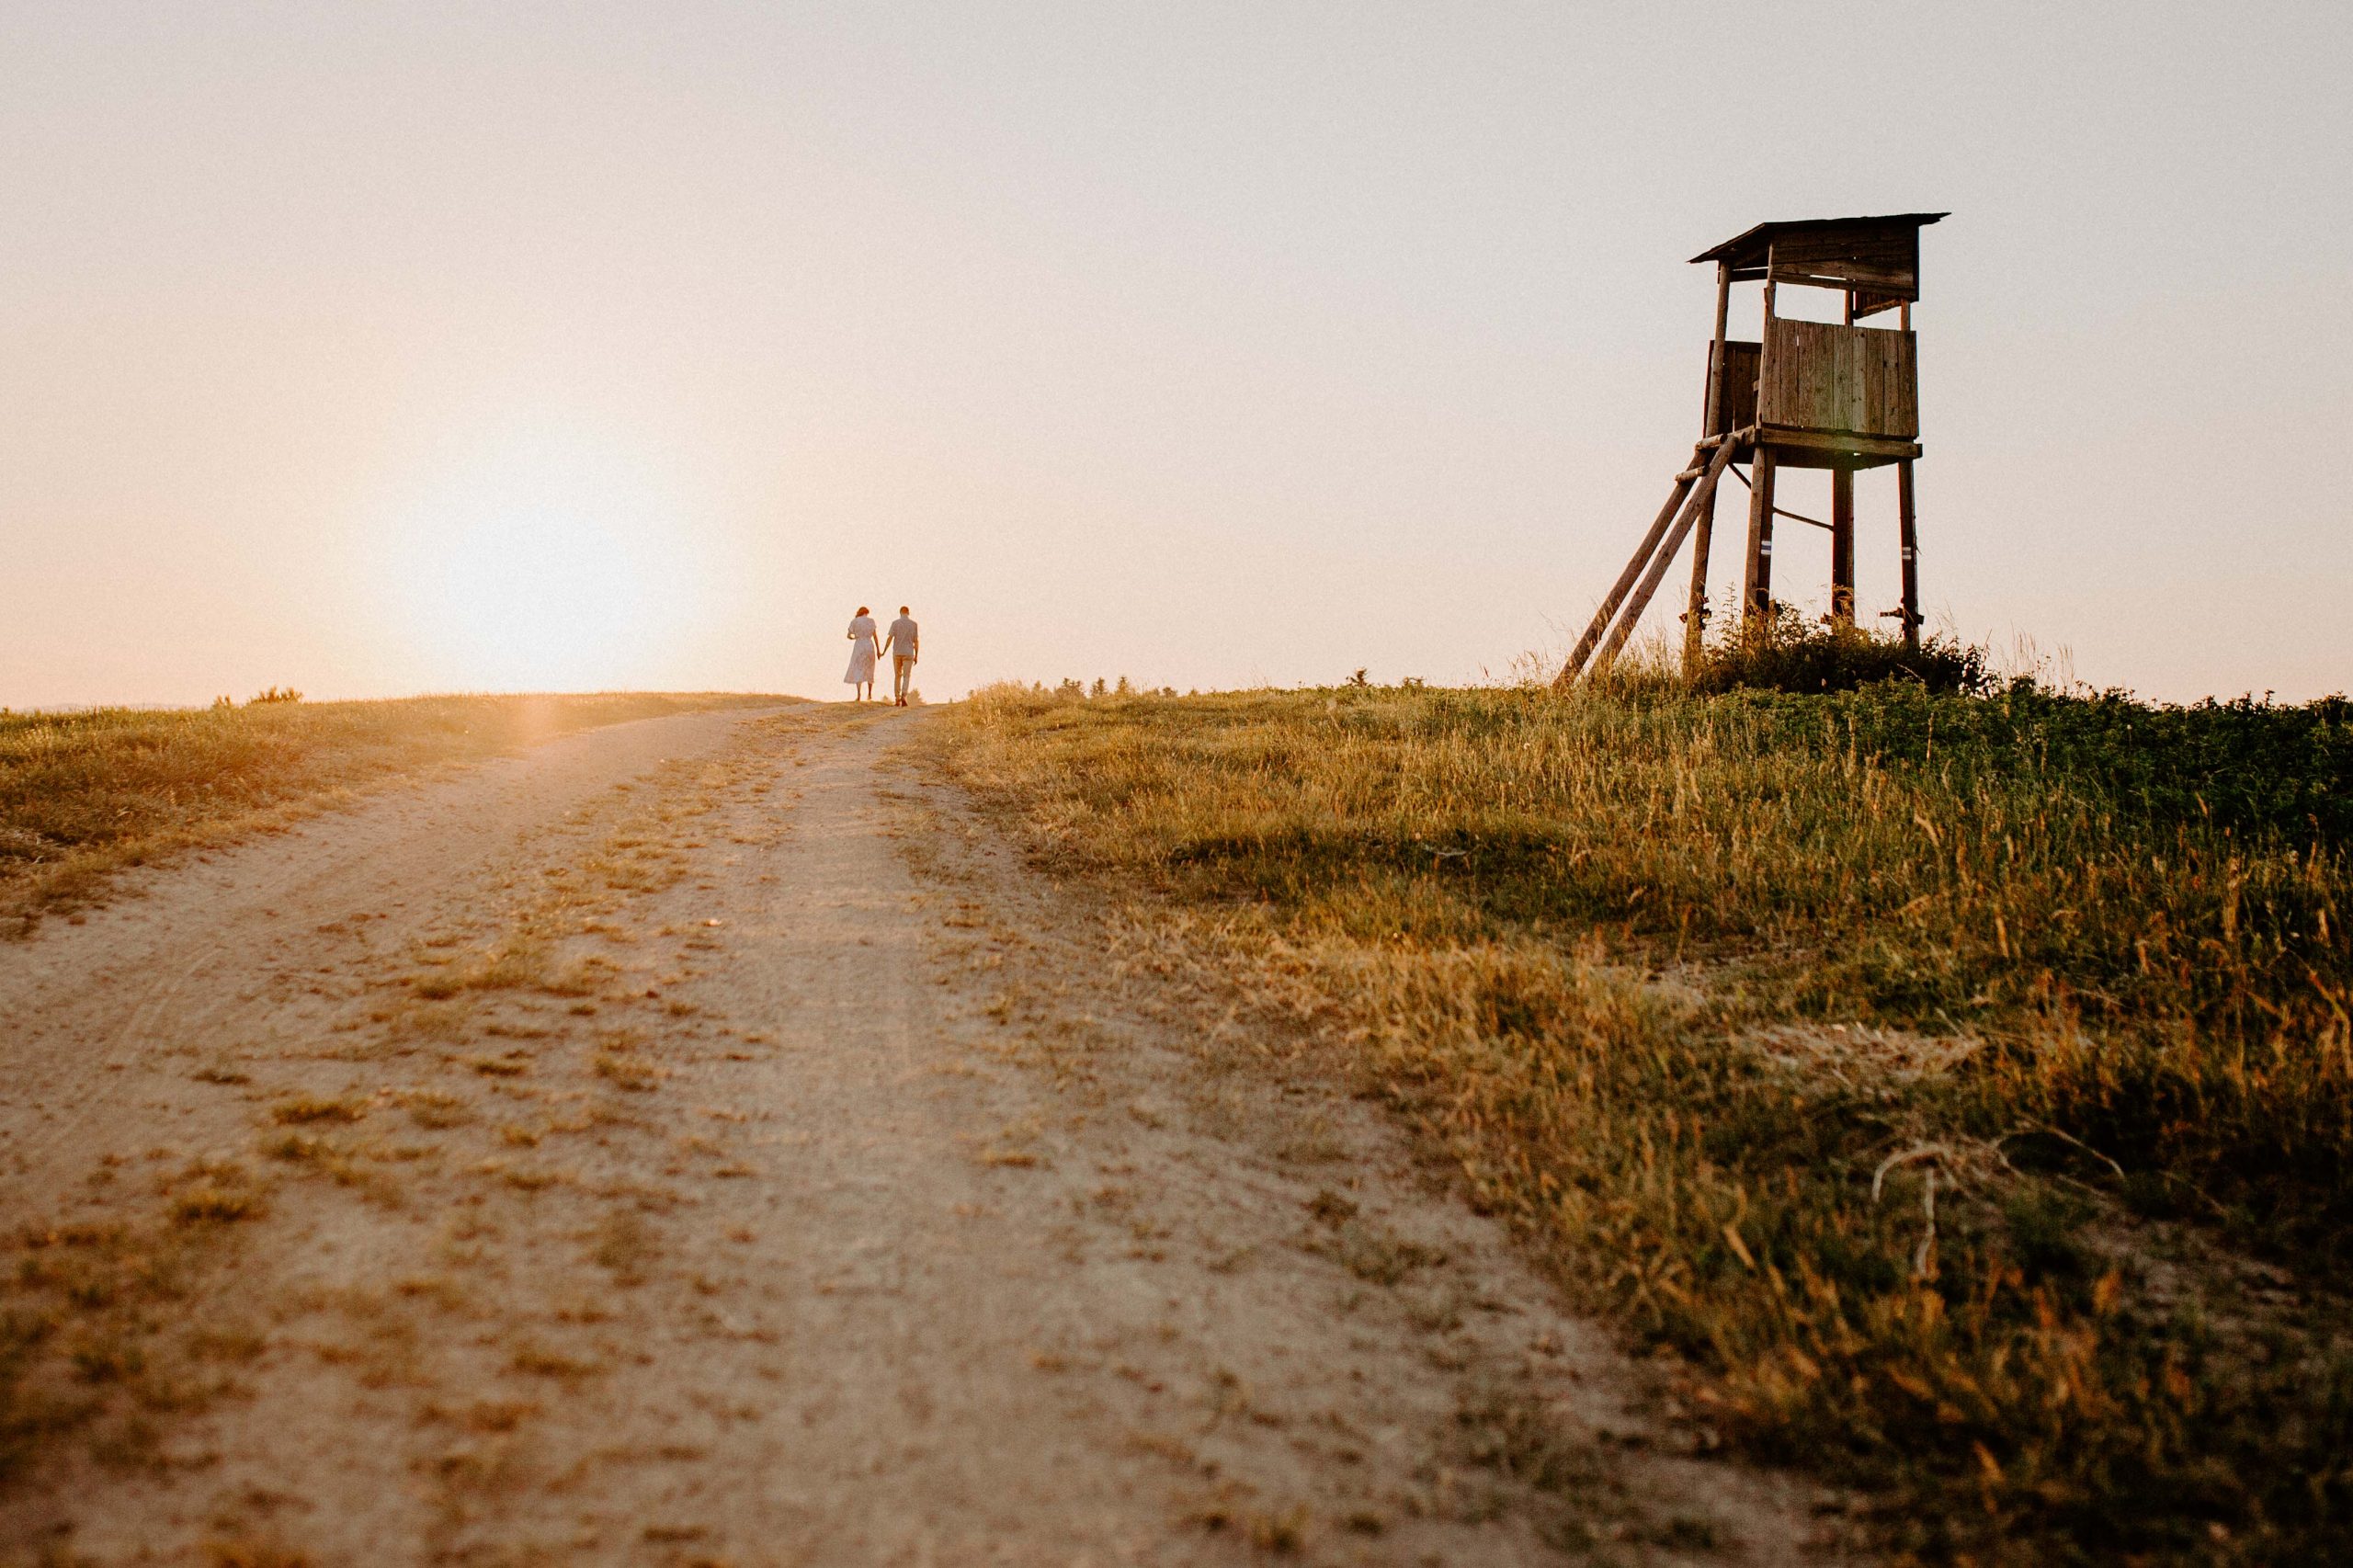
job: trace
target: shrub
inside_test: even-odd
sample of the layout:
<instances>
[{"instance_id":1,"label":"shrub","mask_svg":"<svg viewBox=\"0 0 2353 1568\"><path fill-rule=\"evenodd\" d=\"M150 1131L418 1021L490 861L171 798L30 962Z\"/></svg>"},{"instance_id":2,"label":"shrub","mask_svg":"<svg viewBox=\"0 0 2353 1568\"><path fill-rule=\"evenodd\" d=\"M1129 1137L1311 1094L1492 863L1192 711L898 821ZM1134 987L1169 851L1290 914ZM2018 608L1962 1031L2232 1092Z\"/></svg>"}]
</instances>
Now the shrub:
<instances>
[{"instance_id":1,"label":"shrub","mask_svg":"<svg viewBox=\"0 0 2353 1568\"><path fill-rule=\"evenodd\" d=\"M1850 690L1889 680L1913 681L1938 694L1983 695L1994 685L1984 649L1942 637L1930 637L1915 649L1901 640L1849 625L1808 622L1791 607L1782 606L1769 619L1738 625L1722 642L1705 648L1689 681L1693 690L1712 694L1745 687L1811 693Z\"/></svg>"}]
</instances>

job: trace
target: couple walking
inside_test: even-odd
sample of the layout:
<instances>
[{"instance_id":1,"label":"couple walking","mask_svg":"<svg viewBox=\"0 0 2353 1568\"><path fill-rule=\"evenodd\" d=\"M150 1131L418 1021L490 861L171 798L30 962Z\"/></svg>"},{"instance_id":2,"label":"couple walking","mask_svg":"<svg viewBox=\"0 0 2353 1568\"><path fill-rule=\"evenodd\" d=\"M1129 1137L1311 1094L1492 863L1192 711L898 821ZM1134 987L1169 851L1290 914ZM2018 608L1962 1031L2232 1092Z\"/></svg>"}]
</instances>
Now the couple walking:
<instances>
[{"instance_id":1,"label":"couple walking","mask_svg":"<svg viewBox=\"0 0 2353 1568\"><path fill-rule=\"evenodd\" d=\"M878 642L876 624L867 607L859 607L847 634L854 645L844 680L857 690L854 700L870 700L877 663L884 645L891 651L894 677L894 705L906 706L911 679L917 658L918 629L904 604L888 631L887 644Z\"/></svg>"}]
</instances>

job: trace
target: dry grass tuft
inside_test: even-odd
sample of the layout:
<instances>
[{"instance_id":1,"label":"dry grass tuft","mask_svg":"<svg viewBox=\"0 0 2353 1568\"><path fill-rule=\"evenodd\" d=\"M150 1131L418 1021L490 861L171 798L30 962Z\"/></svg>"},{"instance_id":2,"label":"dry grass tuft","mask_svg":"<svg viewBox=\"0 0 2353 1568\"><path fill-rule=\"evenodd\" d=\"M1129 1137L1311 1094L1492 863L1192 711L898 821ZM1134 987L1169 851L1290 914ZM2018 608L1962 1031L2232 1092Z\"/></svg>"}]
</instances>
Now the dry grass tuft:
<instances>
[{"instance_id":1,"label":"dry grass tuft","mask_svg":"<svg viewBox=\"0 0 2353 1568\"><path fill-rule=\"evenodd\" d=\"M545 1346L527 1345L514 1351L509 1362L513 1370L526 1375L564 1381L576 1381L595 1376L605 1369L600 1363L570 1356Z\"/></svg>"},{"instance_id":2,"label":"dry grass tuft","mask_svg":"<svg viewBox=\"0 0 2353 1568\"><path fill-rule=\"evenodd\" d=\"M444 1130L464 1125L473 1119L473 1114L466 1101L456 1096L440 1091L414 1090L400 1096L413 1121L422 1127L432 1130Z\"/></svg>"},{"instance_id":3,"label":"dry grass tuft","mask_svg":"<svg viewBox=\"0 0 2353 1568\"><path fill-rule=\"evenodd\" d=\"M664 1070L636 1058L607 1051L599 1053L593 1061L592 1067L596 1074L625 1092L650 1093L658 1088Z\"/></svg>"},{"instance_id":4,"label":"dry grass tuft","mask_svg":"<svg viewBox=\"0 0 2353 1568\"><path fill-rule=\"evenodd\" d=\"M171 1212L175 1221L183 1224L233 1221L258 1217L262 1211L260 1200L249 1192L206 1185L198 1187L179 1195L173 1202Z\"/></svg>"},{"instance_id":5,"label":"dry grass tuft","mask_svg":"<svg viewBox=\"0 0 2353 1568\"><path fill-rule=\"evenodd\" d=\"M351 1098L321 1098L313 1096L297 1096L277 1102L271 1108L272 1119L282 1125L297 1125L324 1122L355 1123L366 1115L365 1104Z\"/></svg>"},{"instance_id":6,"label":"dry grass tuft","mask_svg":"<svg viewBox=\"0 0 2353 1568\"><path fill-rule=\"evenodd\" d=\"M1243 1520L1243 1535L1253 1546L1263 1551L1279 1556L1293 1556L1303 1551L1308 1540L1310 1514L1304 1504L1282 1512L1252 1512Z\"/></svg>"}]
</instances>

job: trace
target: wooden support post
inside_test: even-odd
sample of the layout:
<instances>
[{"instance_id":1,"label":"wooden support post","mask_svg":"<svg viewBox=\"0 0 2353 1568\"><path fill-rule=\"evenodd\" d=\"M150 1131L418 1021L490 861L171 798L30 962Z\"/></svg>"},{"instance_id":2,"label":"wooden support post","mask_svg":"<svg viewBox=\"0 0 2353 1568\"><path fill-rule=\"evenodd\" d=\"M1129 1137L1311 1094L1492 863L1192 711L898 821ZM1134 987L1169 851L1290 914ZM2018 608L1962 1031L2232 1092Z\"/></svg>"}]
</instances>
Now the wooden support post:
<instances>
[{"instance_id":1,"label":"wooden support post","mask_svg":"<svg viewBox=\"0 0 2353 1568\"><path fill-rule=\"evenodd\" d=\"M1855 622L1854 513L1854 471L1841 468L1832 470L1831 548L1831 617L1834 624L1852 627Z\"/></svg>"},{"instance_id":2,"label":"wooden support post","mask_svg":"<svg viewBox=\"0 0 2353 1568\"><path fill-rule=\"evenodd\" d=\"M1919 609L1917 566L1917 544L1913 460L1899 460L1897 469L1902 587L1902 618L1906 648L1918 649L1922 619Z\"/></svg>"},{"instance_id":3,"label":"wooden support post","mask_svg":"<svg viewBox=\"0 0 2353 1568\"><path fill-rule=\"evenodd\" d=\"M1731 269L1728 262L1719 262L1718 286L1714 332L1709 358L1709 379L1703 415L1702 438L1716 435L1722 415L1721 401L1724 355L1727 334Z\"/></svg>"},{"instance_id":4,"label":"wooden support post","mask_svg":"<svg viewBox=\"0 0 2353 1568\"><path fill-rule=\"evenodd\" d=\"M1670 496L1600 607L1553 684L1556 689L1567 688L1574 680L1651 558L1697 479L1679 475ZM1700 452L1695 448L1692 468L1697 471L1700 464Z\"/></svg>"},{"instance_id":5,"label":"wooden support post","mask_svg":"<svg viewBox=\"0 0 2353 1568\"><path fill-rule=\"evenodd\" d=\"M1696 672L1704 644L1705 624L1709 612L1707 586L1717 490L1711 483L1698 519L1693 549L1691 582L1684 620L1686 629L1683 665L1687 677ZM1718 262L1716 310L1710 358L1703 437L1718 437L1729 447L1733 442L1732 431L1718 432L1725 415L1722 407L1732 269L1729 261Z\"/></svg>"},{"instance_id":6,"label":"wooden support post","mask_svg":"<svg viewBox=\"0 0 2353 1568\"><path fill-rule=\"evenodd\" d=\"M1744 619L1752 622L1770 615L1771 559L1773 525L1774 460L1771 451L1760 441L1755 450L1751 477L1751 506L1744 582L1743 607ZM1777 286L1774 275L1774 247L1768 243L1762 301L1763 326L1759 335L1767 355L1771 353L1772 335L1771 324L1776 315ZM1774 373L1771 363L1760 364L1760 383Z\"/></svg>"},{"instance_id":7,"label":"wooden support post","mask_svg":"<svg viewBox=\"0 0 2353 1568\"><path fill-rule=\"evenodd\" d=\"M1709 610L1707 588L1712 528L1718 489L1711 483L1695 526L1690 585L1685 619L1686 633L1683 664L1686 677L1696 675L1703 653L1705 627Z\"/></svg>"},{"instance_id":8,"label":"wooden support post","mask_svg":"<svg viewBox=\"0 0 2353 1568\"><path fill-rule=\"evenodd\" d=\"M1648 569L1594 663L1597 673L1608 670L1625 643L1700 511L1711 504L1717 485L1736 445L1728 438L1716 448L1696 490L1679 510L1673 529L1652 560Z\"/></svg>"},{"instance_id":9,"label":"wooden support post","mask_svg":"<svg viewBox=\"0 0 2353 1568\"><path fill-rule=\"evenodd\" d=\"M1834 626L1852 627L1855 623L1854 519L1854 472L1849 468L1832 469L1831 545L1831 620ZM1845 325L1854 325L1857 292L1850 288L1843 292Z\"/></svg>"},{"instance_id":10,"label":"wooden support post","mask_svg":"<svg viewBox=\"0 0 2353 1568\"><path fill-rule=\"evenodd\" d=\"M1745 618L1753 621L1770 615L1775 460L1771 449L1760 444L1756 447L1751 476L1751 499L1743 602Z\"/></svg>"}]
</instances>

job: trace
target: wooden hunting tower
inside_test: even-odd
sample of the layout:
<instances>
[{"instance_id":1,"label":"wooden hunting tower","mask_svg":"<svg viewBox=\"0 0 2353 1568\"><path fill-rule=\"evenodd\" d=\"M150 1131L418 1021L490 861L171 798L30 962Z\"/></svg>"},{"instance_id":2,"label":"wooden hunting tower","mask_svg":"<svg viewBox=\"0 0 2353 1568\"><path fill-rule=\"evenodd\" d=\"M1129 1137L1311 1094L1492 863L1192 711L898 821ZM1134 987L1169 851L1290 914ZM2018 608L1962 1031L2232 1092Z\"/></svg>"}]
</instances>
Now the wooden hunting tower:
<instances>
[{"instance_id":1,"label":"wooden hunting tower","mask_svg":"<svg viewBox=\"0 0 2353 1568\"><path fill-rule=\"evenodd\" d=\"M1831 534L1831 619L1854 624L1854 472L1893 463L1897 471L1903 603L1887 617L1900 617L1906 642L1917 646L1919 628L1913 465L1920 455L1912 305L1918 297L1919 230L1946 213L1906 214L1764 223L1691 259L1717 266L1715 330L1708 364L1701 437L1668 498L1554 683L1565 687L1585 670L1606 671L1628 639L1687 536L1695 539L1684 642L1687 669L1697 658L1708 613L1708 570L1717 486L1726 470L1746 460L1752 470L1742 606L1747 618L1770 616L1773 527L1776 517L1824 528ZM1828 469L1832 479L1831 518L1826 524L1775 506L1775 473L1781 468ZM1776 290L1781 284L1822 288L1844 294L1843 324L1777 315ZM1732 284L1751 279L1763 282L1762 341L1732 341L1726 334ZM1892 310L1897 312L1893 328L1859 324Z\"/></svg>"}]
</instances>

